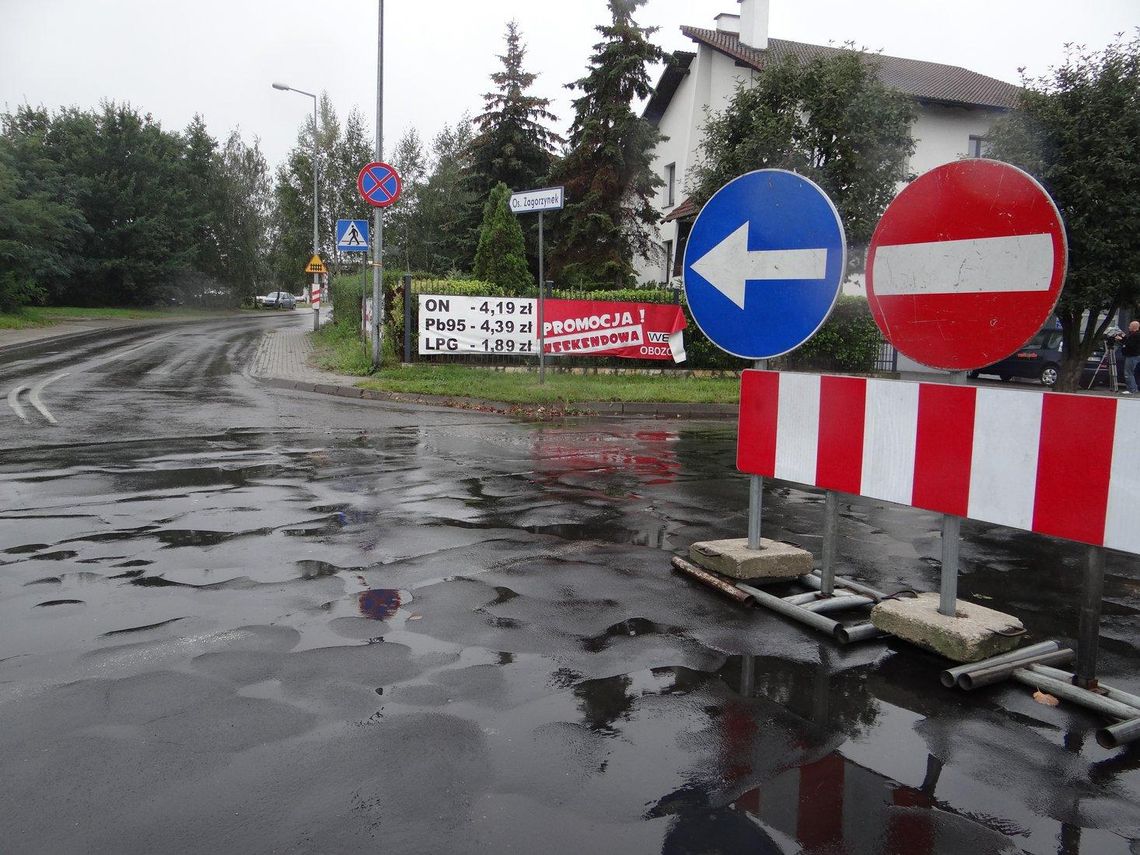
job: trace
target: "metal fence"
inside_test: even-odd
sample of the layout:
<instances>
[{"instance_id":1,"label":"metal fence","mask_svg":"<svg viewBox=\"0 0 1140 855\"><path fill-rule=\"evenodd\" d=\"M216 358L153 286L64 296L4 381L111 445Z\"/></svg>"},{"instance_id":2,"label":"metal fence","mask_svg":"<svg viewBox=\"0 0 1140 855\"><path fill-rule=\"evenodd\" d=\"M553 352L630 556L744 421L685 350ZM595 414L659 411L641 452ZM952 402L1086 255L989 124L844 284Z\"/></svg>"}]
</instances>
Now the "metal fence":
<instances>
[{"instance_id":1,"label":"metal fence","mask_svg":"<svg viewBox=\"0 0 1140 855\"><path fill-rule=\"evenodd\" d=\"M879 349L874 368L876 372L897 372L898 356L896 349L892 344L882 339L879 345Z\"/></svg>"}]
</instances>

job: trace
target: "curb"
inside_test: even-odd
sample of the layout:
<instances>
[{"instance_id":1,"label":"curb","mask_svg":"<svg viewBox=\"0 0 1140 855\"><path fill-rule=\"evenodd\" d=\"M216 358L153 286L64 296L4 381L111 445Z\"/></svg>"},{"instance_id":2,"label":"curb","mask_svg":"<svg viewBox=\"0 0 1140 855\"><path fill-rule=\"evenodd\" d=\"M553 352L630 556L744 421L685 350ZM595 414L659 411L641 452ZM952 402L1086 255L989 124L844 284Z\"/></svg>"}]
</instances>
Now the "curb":
<instances>
[{"instance_id":1,"label":"curb","mask_svg":"<svg viewBox=\"0 0 1140 855\"><path fill-rule=\"evenodd\" d=\"M616 402L581 402L565 407L541 405L523 405L473 398L457 398L433 395L411 395L324 383L265 377L256 377L258 381L272 387L370 401L438 406L529 418L545 419L575 416L601 416L638 418L737 419L739 412L737 405L730 404Z\"/></svg>"}]
</instances>

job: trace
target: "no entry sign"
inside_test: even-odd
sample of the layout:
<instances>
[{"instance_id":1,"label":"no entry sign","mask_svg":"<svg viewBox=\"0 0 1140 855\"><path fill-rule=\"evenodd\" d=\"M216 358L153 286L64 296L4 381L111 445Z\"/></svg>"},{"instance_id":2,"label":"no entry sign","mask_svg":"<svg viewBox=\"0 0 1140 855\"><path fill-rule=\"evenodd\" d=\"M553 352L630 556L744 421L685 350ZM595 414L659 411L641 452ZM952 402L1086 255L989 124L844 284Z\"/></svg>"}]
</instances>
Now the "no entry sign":
<instances>
[{"instance_id":1,"label":"no entry sign","mask_svg":"<svg viewBox=\"0 0 1140 855\"><path fill-rule=\"evenodd\" d=\"M393 204L397 201L402 190L402 181L394 167L382 162L371 162L362 169L358 176L358 189L364 200L374 207L383 208Z\"/></svg>"},{"instance_id":2,"label":"no entry sign","mask_svg":"<svg viewBox=\"0 0 1140 855\"><path fill-rule=\"evenodd\" d=\"M903 354L927 366L948 370L969 370L984 367L1014 352L1038 331L1051 313L1063 285L1068 248L1060 215L1050 197L1032 177L1018 168L992 160L972 159L945 164L926 173L907 186L887 208L873 235L867 260L867 291L874 319L888 340Z\"/></svg>"}]
</instances>

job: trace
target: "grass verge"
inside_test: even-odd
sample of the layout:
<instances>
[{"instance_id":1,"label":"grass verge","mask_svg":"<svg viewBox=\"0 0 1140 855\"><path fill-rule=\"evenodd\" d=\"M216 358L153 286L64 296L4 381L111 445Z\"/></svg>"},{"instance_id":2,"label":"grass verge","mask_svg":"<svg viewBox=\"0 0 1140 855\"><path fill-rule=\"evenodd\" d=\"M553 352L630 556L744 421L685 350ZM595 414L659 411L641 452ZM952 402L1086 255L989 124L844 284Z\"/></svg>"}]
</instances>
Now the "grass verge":
<instances>
[{"instance_id":1,"label":"grass verge","mask_svg":"<svg viewBox=\"0 0 1140 855\"><path fill-rule=\"evenodd\" d=\"M736 378L704 378L632 375L578 375L548 371L544 383L539 385L537 372L501 372L485 368L451 365L417 365L408 367L383 369L360 384L365 388L393 392L451 397L471 397L516 404L533 404L567 406L596 401L667 403L734 403L738 402L739 382Z\"/></svg>"},{"instance_id":2,"label":"grass verge","mask_svg":"<svg viewBox=\"0 0 1140 855\"><path fill-rule=\"evenodd\" d=\"M630 374L614 375L579 375L547 370L544 384L539 385L537 370L529 372L504 372L476 366L423 364L382 369L370 376L371 352L354 328L329 323L313 334L317 363L321 368L341 374L362 377L361 387L369 389L413 395L429 395L456 398L477 398L521 405L546 405L564 408L587 402L706 403L736 404L739 399L739 380L734 377L716 378ZM386 337L384 362L390 365L396 360Z\"/></svg>"},{"instance_id":3,"label":"grass verge","mask_svg":"<svg viewBox=\"0 0 1140 855\"><path fill-rule=\"evenodd\" d=\"M26 307L15 313L0 313L0 329L19 329L49 326L66 321L93 320L142 320L189 319L232 314L232 311L216 311L192 309L101 308L59 307Z\"/></svg>"},{"instance_id":4,"label":"grass verge","mask_svg":"<svg viewBox=\"0 0 1140 855\"><path fill-rule=\"evenodd\" d=\"M367 375L371 369L371 353L369 345L363 341L358 331L352 326L334 323L329 323L320 327L313 335L316 364L323 369L344 375L359 376Z\"/></svg>"}]
</instances>

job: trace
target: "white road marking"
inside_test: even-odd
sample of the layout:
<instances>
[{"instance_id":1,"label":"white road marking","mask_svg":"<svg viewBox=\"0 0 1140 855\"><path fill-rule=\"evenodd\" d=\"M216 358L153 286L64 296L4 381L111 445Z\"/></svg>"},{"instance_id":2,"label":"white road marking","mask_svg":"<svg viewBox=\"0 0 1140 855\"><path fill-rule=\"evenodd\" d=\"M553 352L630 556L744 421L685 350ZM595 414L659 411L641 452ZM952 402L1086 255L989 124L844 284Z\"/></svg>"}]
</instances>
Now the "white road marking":
<instances>
[{"instance_id":1,"label":"white road marking","mask_svg":"<svg viewBox=\"0 0 1140 855\"><path fill-rule=\"evenodd\" d=\"M55 425L59 423L43 404L39 394L50 384L69 375L70 372L63 372L39 383L32 389L29 398L32 405L50 424Z\"/></svg>"},{"instance_id":2,"label":"white road marking","mask_svg":"<svg viewBox=\"0 0 1140 855\"><path fill-rule=\"evenodd\" d=\"M29 387L17 385L10 390L7 396L7 401L9 405L20 419L27 423L28 419L21 405L19 404L18 397L22 391L26 390Z\"/></svg>"}]
</instances>

